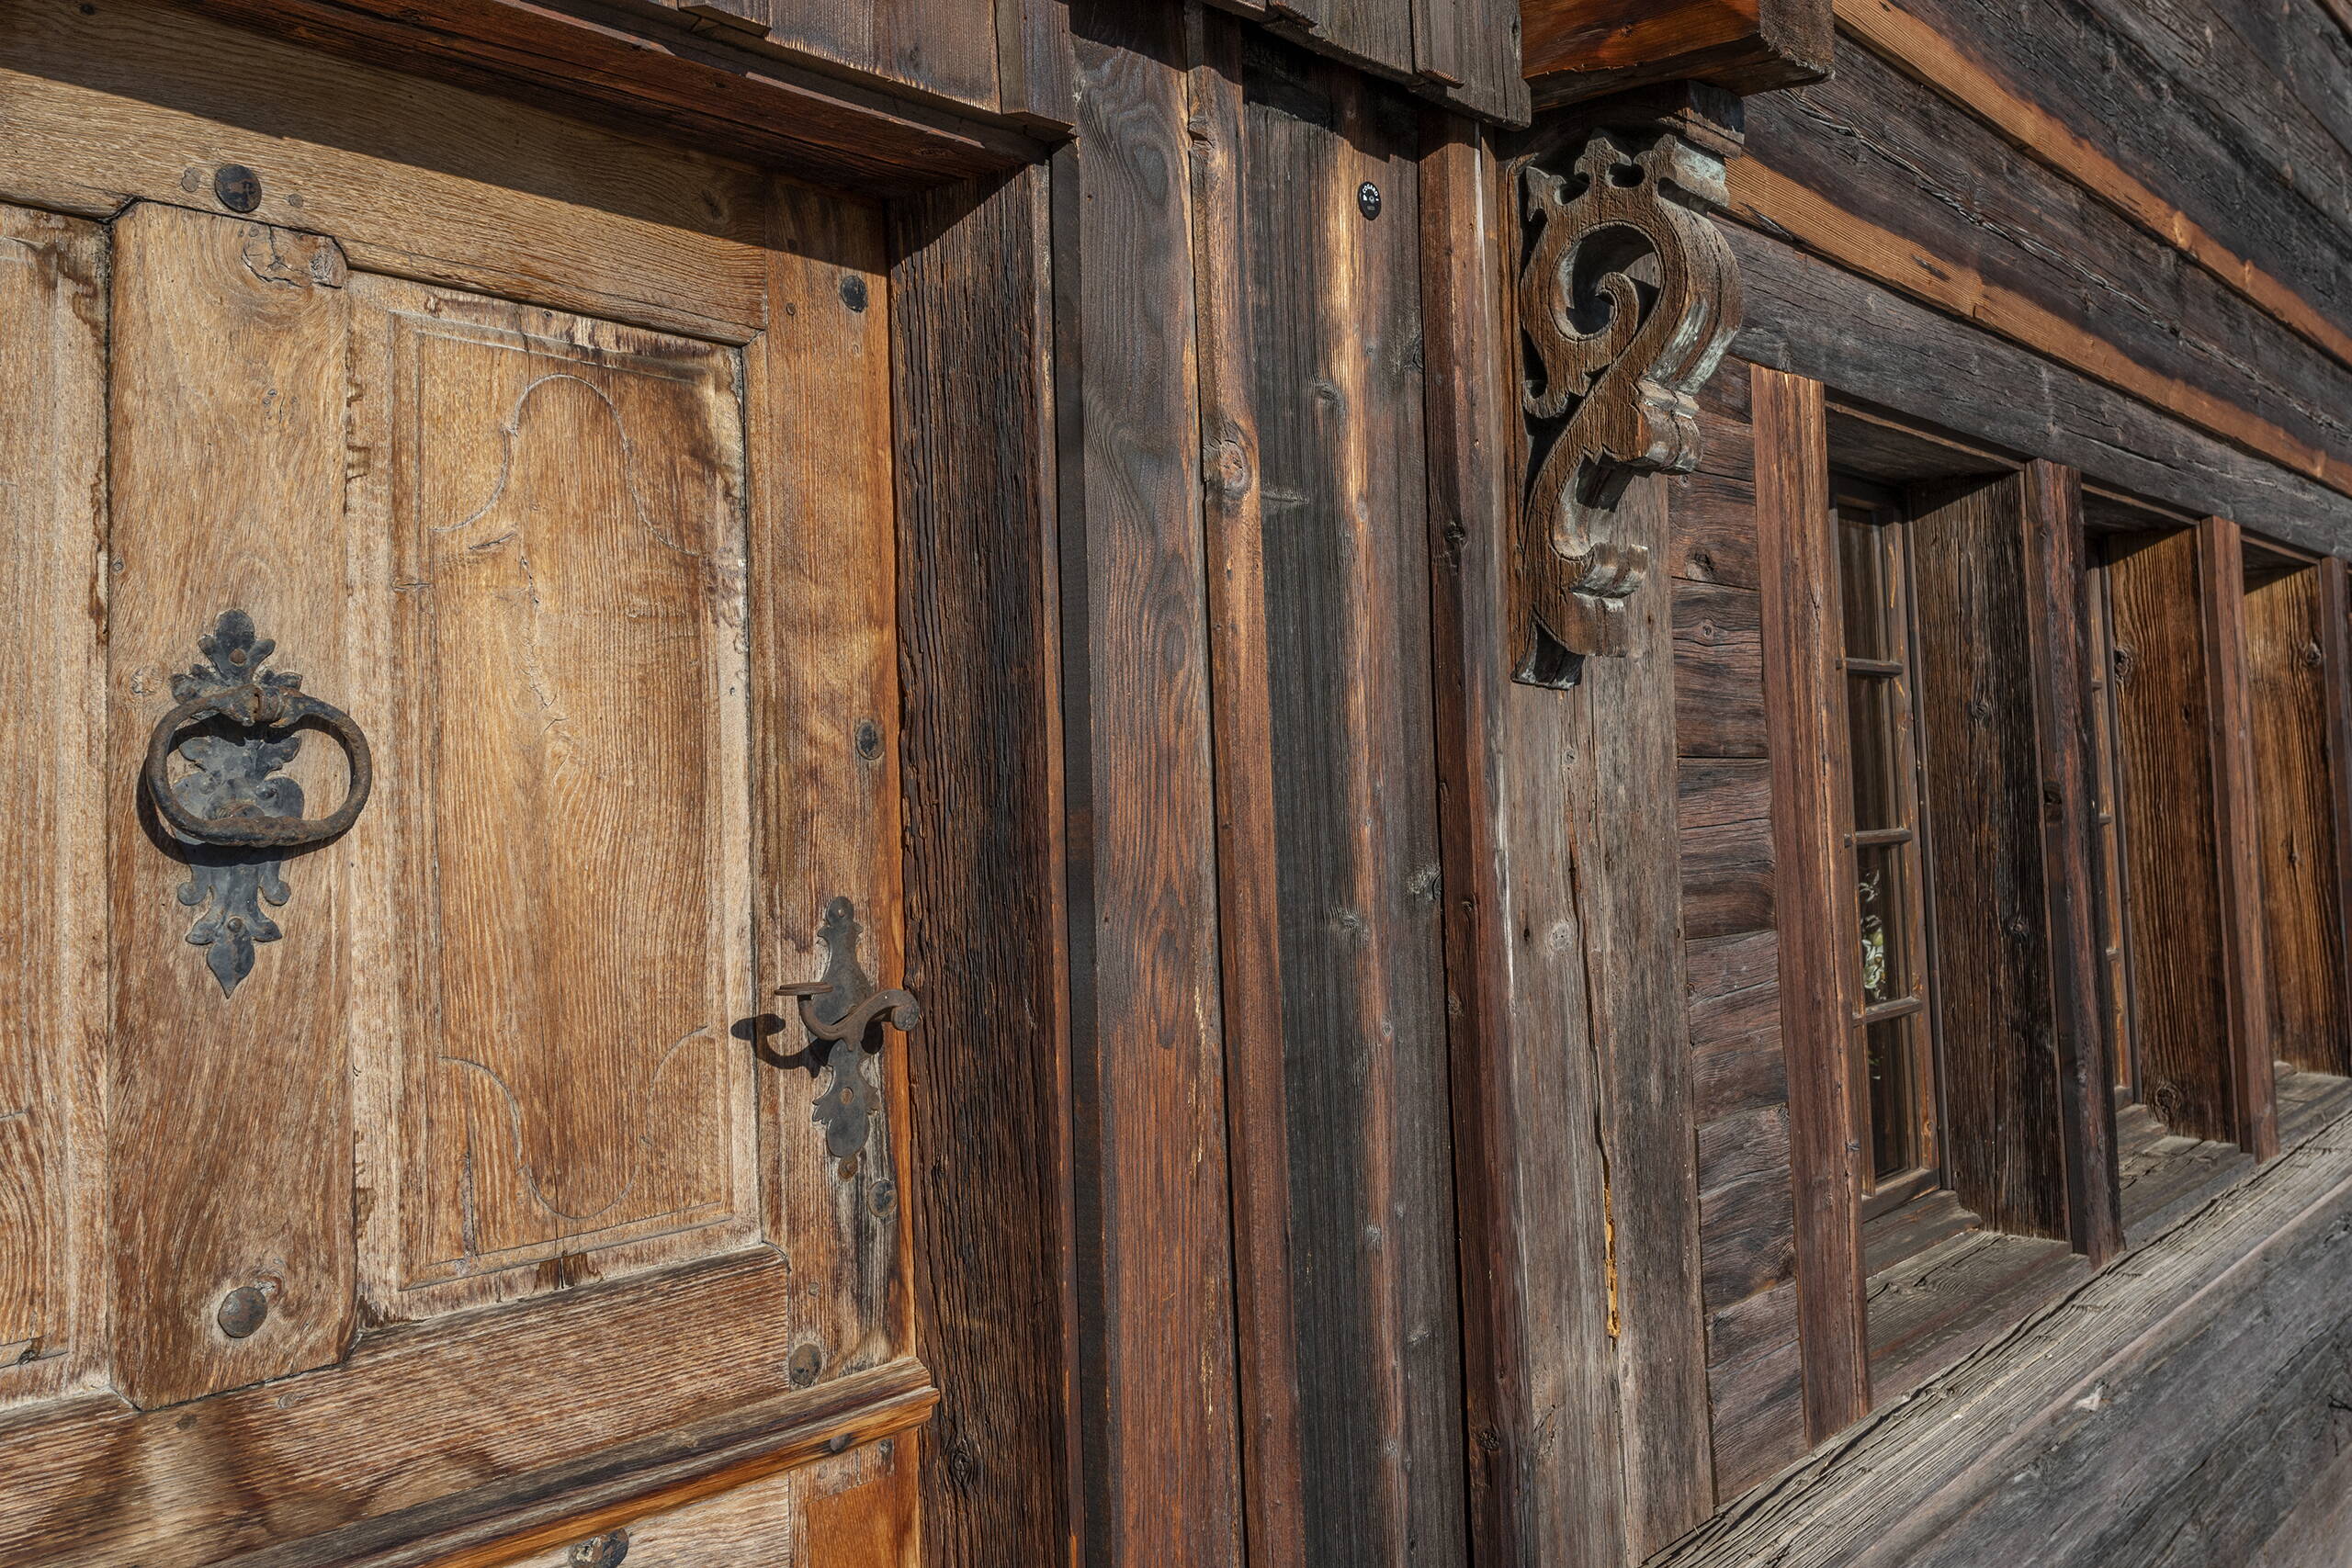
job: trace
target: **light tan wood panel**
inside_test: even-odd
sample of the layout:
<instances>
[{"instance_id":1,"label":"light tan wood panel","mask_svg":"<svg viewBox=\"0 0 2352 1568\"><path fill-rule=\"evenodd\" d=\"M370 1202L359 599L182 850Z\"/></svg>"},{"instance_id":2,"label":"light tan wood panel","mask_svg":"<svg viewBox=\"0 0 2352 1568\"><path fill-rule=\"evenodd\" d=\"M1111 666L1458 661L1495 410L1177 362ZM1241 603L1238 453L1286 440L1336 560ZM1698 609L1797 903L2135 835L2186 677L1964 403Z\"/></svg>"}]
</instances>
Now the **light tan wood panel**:
<instances>
[{"instance_id":1,"label":"light tan wood panel","mask_svg":"<svg viewBox=\"0 0 2352 1568\"><path fill-rule=\"evenodd\" d=\"M770 333L749 352L749 427L755 479L751 530L758 941L763 987L822 976L834 955L818 934L831 901L846 897L854 908L856 962L873 984L896 985L902 966L895 560L886 252L878 214L779 184L775 215ZM906 1058L895 1032L856 1064L880 1102L864 1150L849 1159L833 1156L811 1102L842 1089L785 1007L778 1007L762 1038L770 1232L805 1281L787 1328L801 1345L813 1346L824 1378L877 1363L910 1346L905 1270Z\"/></svg>"},{"instance_id":2,"label":"light tan wood panel","mask_svg":"<svg viewBox=\"0 0 2352 1568\"><path fill-rule=\"evenodd\" d=\"M381 794L368 862L382 890L354 908L358 1002L389 1029L358 1031L370 1307L394 1319L489 1295L512 1296L751 1242L755 1233L752 1062L729 1032L751 1010L741 421L738 350L396 280L355 275L351 372L354 576L362 585L354 663L385 672Z\"/></svg>"},{"instance_id":3,"label":"light tan wood panel","mask_svg":"<svg viewBox=\"0 0 2352 1568\"><path fill-rule=\"evenodd\" d=\"M17 647L13 697L0 707L0 799L9 803L0 838L11 873L0 887L0 926L9 933L7 960L0 964L0 1405L86 1382L97 1369L104 1304L101 1070L105 1020L104 779L103 536L105 236L91 224L51 214L0 207L0 497L8 525L0 546L0 620Z\"/></svg>"},{"instance_id":4,"label":"light tan wood panel","mask_svg":"<svg viewBox=\"0 0 2352 1568\"><path fill-rule=\"evenodd\" d=\"M342 258L330 242L261 224L142 204L116 222L113 274L111 705L107 787L110 805L115 981L110 1102L117 1387L141 1405L171 1402L333 1361L353 1331L350 1152L342 938L347 840L294 853L282 873L291 897L245 980L228 996L188 936L197 919L229 901L197 871L218 857L182 849L153 825L134 788L151 728L175 703L169 677L198 661L198 639L233 608L279 644L275 664L374 728L384 712L343 656L343 381L347 296ZM288 770L323 815L343 789L333 744L314 737ZM267 1319L243 1338L224 1334L216 1313L226 1293L250 1285L268 1296Z\"/></svg>"},{"instance_id":5,"label":"light tan wood panel","mask_svg":"<svg viewBox=\"0 0 2352 1568\"><path fill-rule=\"evenodd\" d=\"M507 101L324 56L284 40L141 0L83 6L74 0L0 0L0 194L97 217L137 198L221 211L211 183L222 164L242 164L259 175L258 220L335 235L355 265L720 336L740 336L763 323L764 180L745 166L594 128Z\"/></svg>"}]
</instances>

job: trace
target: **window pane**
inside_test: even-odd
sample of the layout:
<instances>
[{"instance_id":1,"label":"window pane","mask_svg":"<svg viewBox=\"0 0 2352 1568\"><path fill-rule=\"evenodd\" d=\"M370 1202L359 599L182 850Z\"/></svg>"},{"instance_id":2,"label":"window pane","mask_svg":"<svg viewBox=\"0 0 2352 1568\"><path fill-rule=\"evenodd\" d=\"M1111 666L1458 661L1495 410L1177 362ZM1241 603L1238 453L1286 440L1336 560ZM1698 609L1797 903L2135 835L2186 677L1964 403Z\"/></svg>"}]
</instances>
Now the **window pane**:
<instances>
[{"instance_id":1,"label":"window pane","mask_svg":"<svg viewBox=\"0 0 2352 1568\"><path fill-rule=\"evenodd\" d=\"M1916 1168L1921 1161L1918 1119L1919 1086L1916 1071L1917 1055L1912 1044L1920 1018L1917 1015L1868 1026L1865 1042L1871 1140L1871 1168L1874 1180L1883 1180Z\"/></svg>"},{"instance_id":2,"label":"window pane","mask_svg":"<svg viewBox=\"0 0 2352 1568\"><path fill-rule=\"evenodd\" d=\"M1841 513L1839 525L1841 593L1847 656L1881 660L1893 658L1885 625L1892 604L1885 584L1883 548L1879 526L1851 513Z\"/></svg>"},{"instance_id":3,"label":"window pane","mask_svg":"<svg viewBox=\"0 0 2352 1568\"><path fill-rule=\"evenodd\" d=\"M1905 919L1911 895L1908 886L1910 845L1882 845L1857 849L1857 892L1861 954L1862 1004L1866 1008L1911 995L1914 988Z\"/></svg>"},{"instance_id":4,"label":"window pane","mask_svg":"<svg viewBox=\"0 0 2352 1568\"><path fill-rule=\"evenodd\" d=\"M1863 830L1909 826L1903 810L1904 793L1897 776L1896 702L1903 693L1895 681L1884 676L1852 675L1848 680L1848 712L1849 730L1854 829Z\"/></svg>"}]
</instances>

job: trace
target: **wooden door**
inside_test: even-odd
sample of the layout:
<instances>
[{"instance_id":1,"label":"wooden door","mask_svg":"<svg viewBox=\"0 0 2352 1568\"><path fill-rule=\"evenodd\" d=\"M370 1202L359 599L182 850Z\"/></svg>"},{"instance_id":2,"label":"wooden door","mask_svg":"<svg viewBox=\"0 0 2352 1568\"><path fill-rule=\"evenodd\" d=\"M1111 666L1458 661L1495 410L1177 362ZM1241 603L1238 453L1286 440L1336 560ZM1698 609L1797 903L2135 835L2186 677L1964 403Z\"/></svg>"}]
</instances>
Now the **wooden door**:
<instances>
[{"instance_id":1,"label":"wooden door","mask_svg":"<svg viewBox=\"0 0 2352 1568\"><path fill-rule=\"evenodd\" d=\"M0 984L0 1562L89 1563L620 1562L632 1523L677 1562L901 1563L914 1549L913 1431L935 1396L910 1348L903 1071L888 1019L823 1039L899 973L900 919L886 290L879 213L739 164L351 64L161 7L9 0L0 16L0 491L11 513L0 578L19 682L0 716L11 958ZM372 761L372 790L345 831L327 830Z\"/></svg>"}]
</instances>

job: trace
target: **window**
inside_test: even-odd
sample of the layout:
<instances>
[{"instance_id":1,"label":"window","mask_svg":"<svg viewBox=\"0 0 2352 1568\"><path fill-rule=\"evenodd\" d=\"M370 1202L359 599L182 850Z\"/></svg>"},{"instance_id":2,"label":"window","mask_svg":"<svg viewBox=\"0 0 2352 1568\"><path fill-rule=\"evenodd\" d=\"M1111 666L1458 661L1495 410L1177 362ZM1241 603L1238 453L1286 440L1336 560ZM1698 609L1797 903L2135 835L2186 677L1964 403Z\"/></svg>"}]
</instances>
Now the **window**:
<instances>
[{"instance_id":1,"label":"window","mask_svg":"<svg viewBox=\"0 0 2352 1568\"><path fill-rule=\"evenodd\" d=\"M1860 951L1860 1000L1852 1024L1854 1121L1865 1157L1859 1167L1866 1217L1875 1217L1939 1185L1935 1052L1928 990L1929 937L1924 894L1925 856L1919 809L1917 715L1914 700L1915 634L1899 502L1891 491L1838 475L1835 486L1851 790L1843 841L1849 850Z\"/></svg>"}]
</instances>

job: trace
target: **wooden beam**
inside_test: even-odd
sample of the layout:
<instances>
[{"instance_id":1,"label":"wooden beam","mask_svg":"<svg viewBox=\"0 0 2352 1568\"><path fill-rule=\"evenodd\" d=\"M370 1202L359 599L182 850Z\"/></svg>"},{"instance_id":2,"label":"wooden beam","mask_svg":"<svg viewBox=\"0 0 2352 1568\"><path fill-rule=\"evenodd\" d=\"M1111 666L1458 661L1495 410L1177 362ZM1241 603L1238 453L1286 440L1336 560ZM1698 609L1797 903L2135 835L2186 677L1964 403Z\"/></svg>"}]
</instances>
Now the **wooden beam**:
<instances>
[{"instance_id":1,"label":"wooden beam","mask_svg":"<svg viewBox=\"0 0 2352 1568\"><path fill-rule=\"evenodd\" d=\"M2023 470L2027 635L2045 802L2042 851L2052 1011L2062 1108L2067 1226L2073 1247L2100 1267L2122 1249L2123 1235L2114 1162L2113 1065L2100 1003L2101 959L2096 935L2092 845L2096 798L2092 695L2082 660L2086 643L2080 476L2078 470L2037 459Z\"/></svg>"},{"instance_id":2,"label":"wooden beam","mask_svg":"<svg viewBox=\"0 0 2352 1568\"><path fill-rule=\"evenodd\" d=\"M2337 951L2341 960L2336 979L2342 1016L2352 1025L2352 585L2346 585L2352 571L2342 558L2329 557L2320 561L2319 626L2322 683L2325 694L2325 743L2328 774L2330 823L2335 852L2331 867L2335 896ZM2338 1042L2338 1073L2352 1072L2352 1036Z\"/></svg>"},{"instance_id":3,"label":"wooden beam","mask_svg":"<svg viewBox=\"0 0 2352 1568\"><path fill-rule=\"evenodd\" d=\"M1457 1200L1459 1207L1472 1530L1481 1564L1621 1563L1627 1559L1604 1170L1597 1138L1567 1131L1592 1127L1596 1082L1566 814L1567 766L1583 739L1563 694L1510 682L1505 654L1505 561L1517 491L1510 478L1520 420L1500 366L1511 364L1504 252L1486 240L1512 209L1497 157L1475 125L1434 113L1424 117L1421 204L1433 642Z\"/></svg>"},{"instance_id":4,"label":"wooden beam","mask_svg":"<svg viewBox=\"0 0 2352 1568\"><path fill-rule=\"evenodd\" d=\"M1904 73L1986 122L2028 155L2065 175L2086 191L2172 245L2282 323L2345 364L2352 365L2352 337L2284 283L2231 251L2177 208L2132 176L2097 146L2007 85L1930 25L1888 0L1833 0L1839 29Z\"/></svg>"},{"instance_id":5,"label":"wooden beam","mask_svg":"<svg viewBox=\"0 0 2352 1568\"><path fill-rule=\"evenodd\" d=\"M1521 0L1521 66L1538 110L1661 81L1704 81L1741 96L1801 85L1828 74L1834 32L1828 0Z\"/></svg>"},{"instance_id":6,"label":"wooden beam","mask_svg":"<svg viewBox=\"0 0 2352 1568\"><path fill-rule=\"evenodd\" d=\"M1758 558L1763 563L1764 675L1771 760L1783 1038L1788 1067L1807 1435L1817 1443L1860 1418L1870 1406L1868 1343L1850 1078L1849 1016L1860 991L1853 891L1835 827L1850 809L1848 737L1824 393L1821 383L1759 367L1752 370Z\"/></svg>"},{"instance_id":7,"label":"wooden beam","mask_svg":"<svg viewBox=\"0 0 2352 1568\"><path fill-rule=\"evenodd\" d=\"M2202 626L2207 651L2208 708L2222 919L2221 927L2236 1142L2259 1160L2278 1153L2275 1073L2261 929L2262 903L2258 809L2247 681L2243 547L2236 524L2219 517L2206 519L2196 528Z\"/></svg>"},{"instance_id":8,"label":"wooden beam","mask_svg":"<svg viewBox=\"0 0 2352 1568\"><path fill-rule=\"evenodd\" d=\"M1922 302L1989 330L2346 495L2352 495L2352 462L2311 446L2223 398L2146 368L2112 344L1954 260L1930 253L1905 238L1838 208L1826 197L1778 172L1750 154L1726 165L1733 219L1777 235Z\"/></svg>"}]
</instances>

